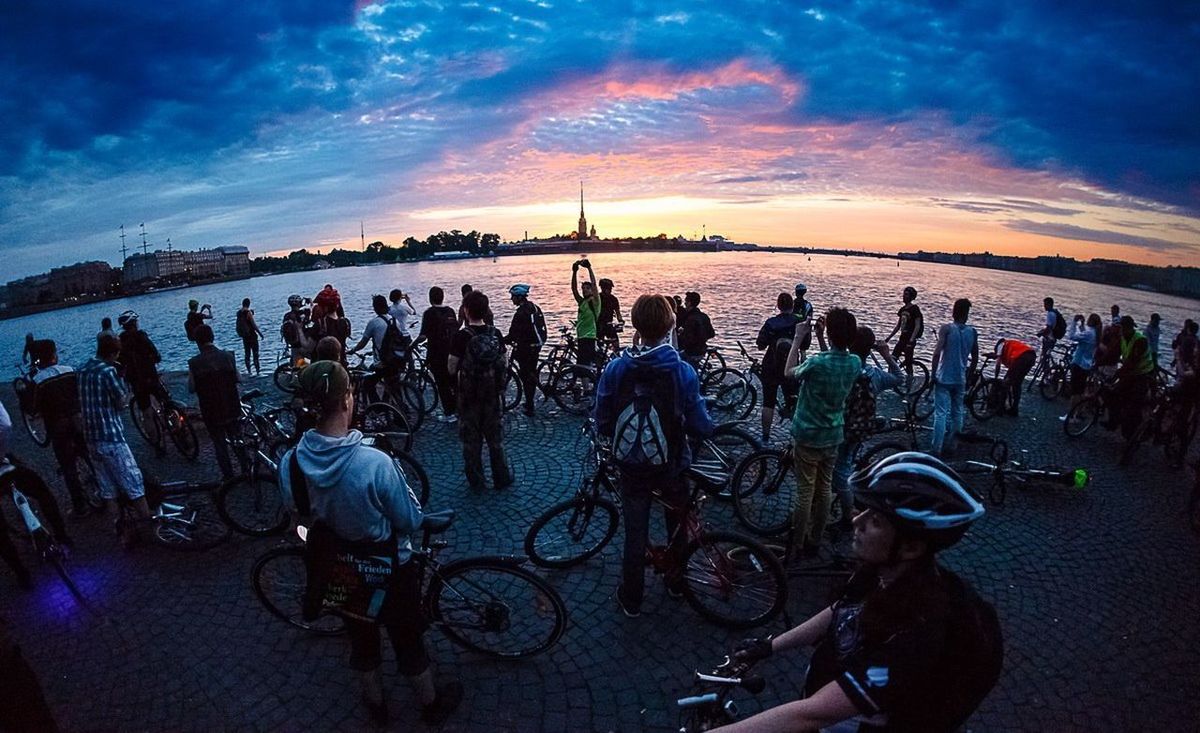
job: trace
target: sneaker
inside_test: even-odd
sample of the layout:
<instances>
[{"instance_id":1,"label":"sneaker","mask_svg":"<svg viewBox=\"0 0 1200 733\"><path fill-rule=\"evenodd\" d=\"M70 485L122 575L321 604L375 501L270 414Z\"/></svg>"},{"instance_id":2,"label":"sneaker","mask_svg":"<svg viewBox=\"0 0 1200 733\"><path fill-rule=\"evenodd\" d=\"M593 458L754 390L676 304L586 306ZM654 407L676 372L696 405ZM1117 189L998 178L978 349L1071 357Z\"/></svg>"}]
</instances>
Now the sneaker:
<instances>
[{"instance_id":1,"label":"sneaker","mask_svg":"<svg viewBox=\"0 0 1200 733\"><path fill-rule=\"evenodd\" d=\"M452 680L437 687L434 701L423 708L420 717L423 722L432 725L441 725L458 706L462 699L464 690L461 682L457 680Z\"/></svg>"},{"instance_id":2,"label":"sneaker","mask_svg":"<svg viewBox=\"0 0 1200 733\"><path fill-rule=\"evenodd\" d=\"M673 599L682 599L684 595L683 590L683 583L682 578L677 577L673 578L665 578L665 585L668 596Z\"/></svg>"},{"instance_id":3,"label":"sneaker","mask_svg":"<svg viewBox=\"0 0 1200 733\"><path fill-rule=\"evenodd\" d=\"M641 614L640 608L635 607L623 600L623 587L619 585L615 595L618 607L625 616L629 618L638 618Z\"/></svg>"}]
</instances>

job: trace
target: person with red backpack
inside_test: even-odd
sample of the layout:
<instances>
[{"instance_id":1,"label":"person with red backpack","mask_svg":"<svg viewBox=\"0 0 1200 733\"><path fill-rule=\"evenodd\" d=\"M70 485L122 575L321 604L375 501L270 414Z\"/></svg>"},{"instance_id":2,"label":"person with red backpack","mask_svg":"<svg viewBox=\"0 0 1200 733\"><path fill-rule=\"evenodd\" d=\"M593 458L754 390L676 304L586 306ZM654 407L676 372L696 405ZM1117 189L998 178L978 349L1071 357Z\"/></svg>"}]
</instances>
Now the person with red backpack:
<instances>
[{"instance_id":1,"label":"person with red backpack","mask_svg":"<svg viewBox=\"0 0 1200 733\"><path fill-rule=\"evenodd\" d=\"M636 331L635 344L607 365L598 382L593 416L599 435L611 438L613 457L619 469L625 536L621 583L617 591L617 603L626 617L639 617L644 593L644 571L650 509L655 491L672 505L683 506L687 495L681 476L692 460L688 437L704 438L715 430L701 397L696 372L669 343L675 320L673 303L663 295L641 295L631 309L631 321ZM669 511L666 516L668 535L674 535L677 546L687 542L686 533L672 531L682 517ZM678 596L677 579L667 578L668 593ZM679 555L683 547L672 546L671 551Z\"/></svg>"},{"instance_id":2,"label":"person with red backpack","mask_svg":"<svg viewBox=\"0 0 1200 733\"><path fill-rule=\"evenodd\" d=\"M865 509L854 518L854 552L861 564L832 604L803 623L775 638L745 639L733 656L739 661L755 663L797 647L815 646L807 671L803 697L718 730L729 733L744 731L846 731L946 733L958 730L997 683L1003 666L1003 634L996 611L967 582L938 563L939 553L955 545L985 512L979 497L966 487L953 469L927 453L907 452L885 458L850 478L856 501Z\"/></svg>"},{"instance_id":3,"label":"person with red backpack","mask_svg":"<svg viewBox=\"0 0 1200 733\"><path fill-rule=\"evenodd\" d=\"M454 309L444 304L444 292L441 287L433 286L429 291L430 307L424 311L419 334L415 343L425 342L427 353L426 361L434 378L443 412L439 417L439 421L452 422L456 420L456 399L454 382L451 378L448 369L448 361L450 346L455 334L459 330L457 316Z\"/></svg>"},{"instance_id":4,"label":"person with red backpack","mask_svg":"<svg viewBox=\"0 0 1200 733\"><path fill-rule=\"evenodd\" d=\"M502 405L502 387L507 371L507 363L499 330L485 322L490 311L488 297L478 290L473 290L464 298L467 326L455 334L449 350L448 369L451 376L457 378L457 403L459 431L462 442L466 477L471 490L482 491L486 489L481 453L484 441L488 447L494 489L501 490L513 485L514 477L503 448Z\"/></svg>"},{"instance_id":5,"label":"person with red backpack","mask_svg":"<svg viewBox=\"0 0 1200 733\"><path fill-rule=\"evenodd\" d=\"M833 473L833 487L836 498L841 504L843 518L838 527L843 531L852 531L853 497L849 485L849 478L853 470L853 457L863 442L875 432L877 397L881 392L897 387L904 379L906 375L885 342L877 341L873 329L859 325L849 352L858 356L863 364L862 370L855 381L846 400L843 434L843 442L839 445ZM871 364L869 357L873 349L885 360L887 371Z\"/></svg>"}]
</instances>

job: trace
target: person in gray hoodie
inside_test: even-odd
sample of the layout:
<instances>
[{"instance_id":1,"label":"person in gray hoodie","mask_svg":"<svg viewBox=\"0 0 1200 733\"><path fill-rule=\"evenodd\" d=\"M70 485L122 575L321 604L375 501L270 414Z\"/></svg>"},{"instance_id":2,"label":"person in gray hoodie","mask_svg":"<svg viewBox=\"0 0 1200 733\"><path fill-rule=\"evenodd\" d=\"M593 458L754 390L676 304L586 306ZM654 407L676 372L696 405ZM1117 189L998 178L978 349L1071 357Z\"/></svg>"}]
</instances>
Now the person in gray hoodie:
<instances>
[{"instance_id":1,"label":"person in gray hoodie","mask_svg":"<svg viewBox=\"0 0 1200 733\"><path fill-rule=\"evenodd\" d=\"M287 505L295 505L290 469L293 453L304 476L313 518L327 525L339 539L351 542L397 542L397 567L378 624L346 619L351 649L350 666L362 674L364 701L375 723L386 724L388 715L380 674L380 625L387 629L400 673L408 678L422 707L421 720L435 724L444 721L462 699L462 685L454 680L436 687L422 638L425 625L421 611L421 573L412 561L411 535L422 525L422 508L395 462L386 453L364 444L362 432L350 428L355 401L347 372L338 361L318 361L306 367L299 377L299 388L320 407L316 428L306 431L297 445L280 460L279 482Z\"/></svg>"}]
</instances>

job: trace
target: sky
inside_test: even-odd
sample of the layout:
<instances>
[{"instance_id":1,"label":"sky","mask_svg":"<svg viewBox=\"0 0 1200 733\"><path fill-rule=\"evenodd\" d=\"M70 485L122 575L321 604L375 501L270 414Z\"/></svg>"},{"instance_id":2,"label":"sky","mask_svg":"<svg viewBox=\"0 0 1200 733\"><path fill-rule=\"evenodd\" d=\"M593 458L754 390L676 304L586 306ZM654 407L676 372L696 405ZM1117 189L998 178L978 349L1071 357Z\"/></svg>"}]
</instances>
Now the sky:
<instances>
[{"instance_id":1,"label":"sky","mask_svg":"<svg viewBox=\"0 0 1200 733\"><path fill-rule=\"evenodd\" d=\"M150 247L198 248L241 243L257 253L358 244L360 234L390 244L448 229L494 231L507 240L569 232L576 226L580 180L586 188L588 218L600 237L708 233L761 244L845 247L891 252L924 249L1115 258L1154 264L1196 264L1200 241L1200 4L1189 2L949 2L841 1L836 3L519 0L508 2L339 2L335 0L214 0L193 3L8 0L0 15L0 282L87 258L120 262L120 224L137 245L143 222Z\"/></svg>"}]
</instances>

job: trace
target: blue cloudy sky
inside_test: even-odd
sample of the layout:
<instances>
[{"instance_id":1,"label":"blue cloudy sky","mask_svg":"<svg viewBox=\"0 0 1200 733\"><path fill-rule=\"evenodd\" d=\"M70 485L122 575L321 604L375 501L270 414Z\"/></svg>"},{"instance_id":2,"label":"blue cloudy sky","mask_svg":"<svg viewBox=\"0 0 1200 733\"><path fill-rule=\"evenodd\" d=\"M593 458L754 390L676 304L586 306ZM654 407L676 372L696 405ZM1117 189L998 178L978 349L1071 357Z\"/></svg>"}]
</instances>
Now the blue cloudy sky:
<instances>
[{"instance_id":1,"label":"blue cloudy sky","mask_svg":"<svg viewBox=\"0 0 1200 733\"><path fill-rule=\"evenodd\" d=\"M257 253L356 242L362 220L369 239L393 242L443 229L495 231L507 239L569 231L577 216L579 180L588 185L588 215L603 236L714 231L745 242L863 247L888 251L923 248L1114 257L1165 264L1196 262L1200 234L1200 3L891 2L781 3L511 1L441 2L26 2L9 0L0 10L0 244L5 256L4 280L80 259L119 260L118 225L134 232L144 221L152 245L194 248L241 242Z\"/></svg>"}]
</instances>

